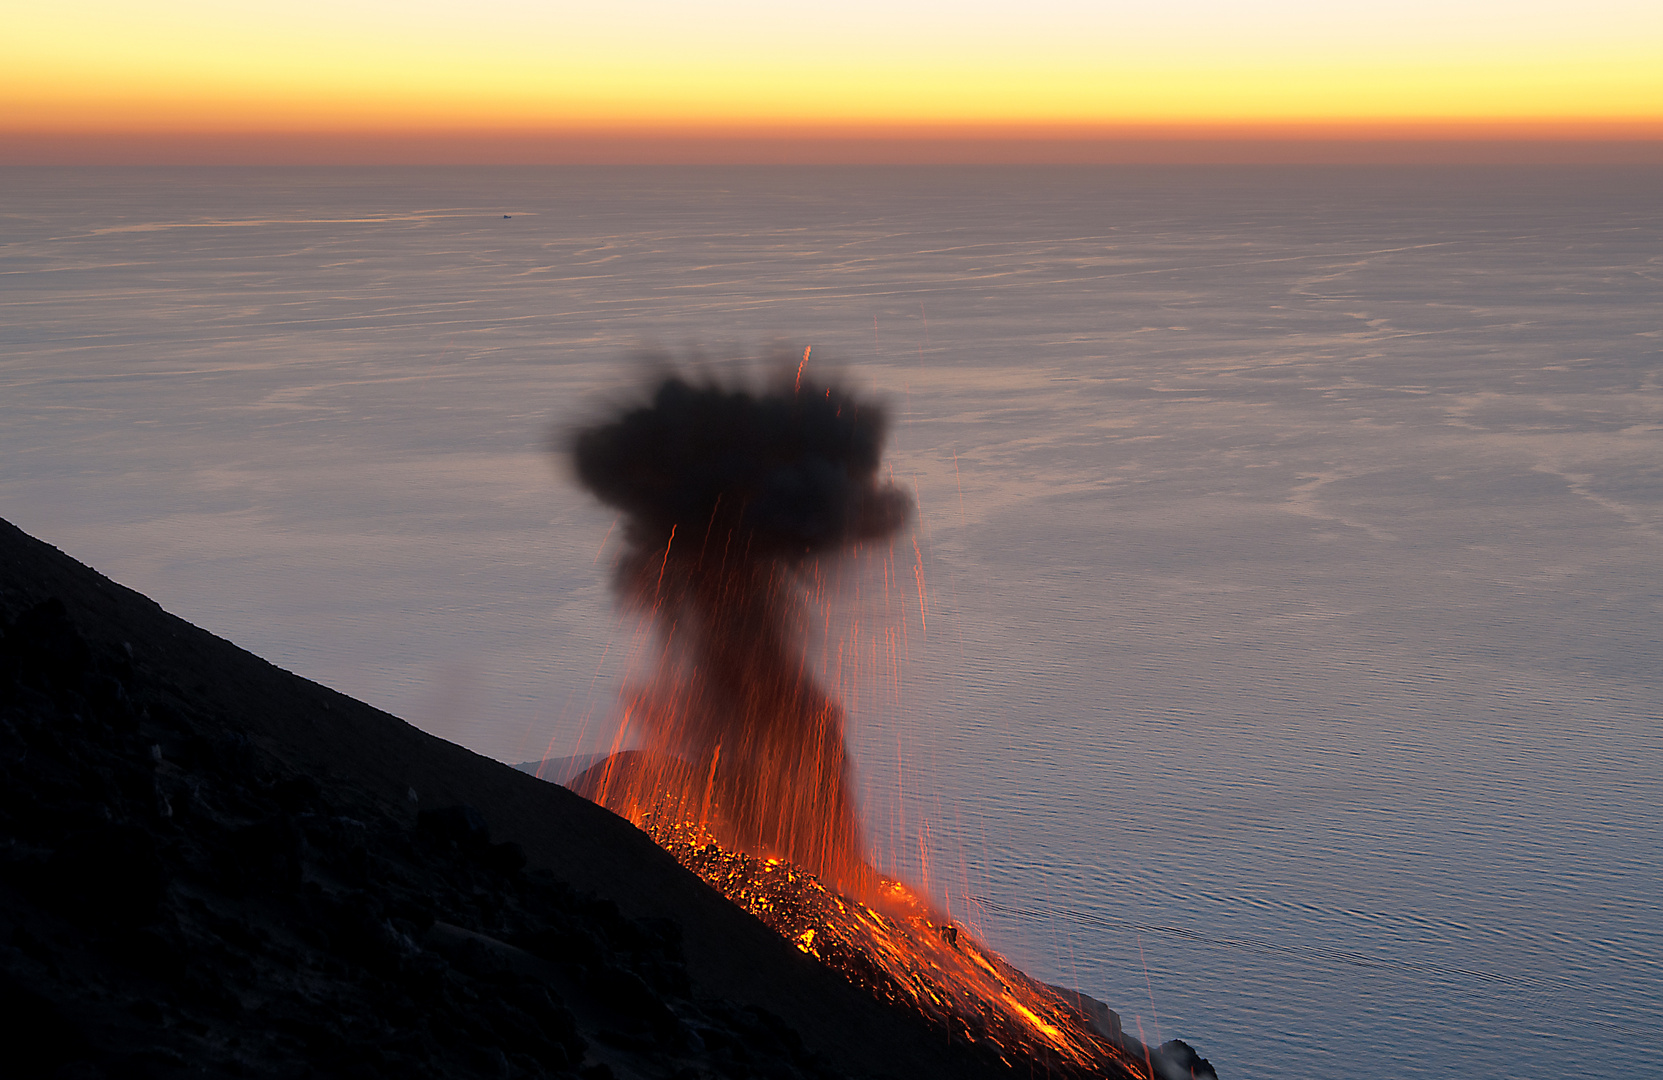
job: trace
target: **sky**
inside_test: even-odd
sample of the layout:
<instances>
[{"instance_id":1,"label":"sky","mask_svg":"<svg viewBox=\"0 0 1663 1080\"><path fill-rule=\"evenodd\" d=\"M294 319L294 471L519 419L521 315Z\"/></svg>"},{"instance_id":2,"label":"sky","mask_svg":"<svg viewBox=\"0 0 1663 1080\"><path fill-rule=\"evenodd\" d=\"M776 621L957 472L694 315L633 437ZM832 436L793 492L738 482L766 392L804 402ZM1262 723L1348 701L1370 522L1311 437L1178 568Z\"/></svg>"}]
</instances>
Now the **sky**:
<instances>
[{"instance_id":1,"label":"sky","mask_svg":"<svg viewBox=\"0 0 1663 1080\"><path fill-rule=\"evenodd\" d=\"M111 136L182 137L231 134L396 136L507 132L574 136L871 137L963 136L1093 138L1216 134L1663 139L1663 5L1655 1L1411 0L1317 3L1312 0L1216 0L989 3L972 0L853 0L809 5L749 0L571 2L419 0L160 0L64 0L12 7L0 51L0 134L23 142Z\"/></svg>"}]
</instances>

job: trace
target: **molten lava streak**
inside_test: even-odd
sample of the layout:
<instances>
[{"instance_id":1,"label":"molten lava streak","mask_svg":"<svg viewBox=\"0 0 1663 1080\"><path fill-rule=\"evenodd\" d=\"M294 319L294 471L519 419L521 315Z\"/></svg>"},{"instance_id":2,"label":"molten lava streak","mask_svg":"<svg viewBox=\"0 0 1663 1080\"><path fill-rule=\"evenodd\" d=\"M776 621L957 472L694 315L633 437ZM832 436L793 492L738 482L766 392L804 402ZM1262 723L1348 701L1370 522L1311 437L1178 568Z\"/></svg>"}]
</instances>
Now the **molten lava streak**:
<instances>
[{"instance_id":1,"label":"molten lava streak","mask_svg":"<svg viewBox=\"0 0 1663 1080\"><path fill-rule=\"evenodd\" d=\"M763 393L663 377L647 402L577 434L573 454L579 478L600 500L625 512L625 534L614 583L623 603L649 617L661 647L656 672L630 694L617 745L635 747L590 770L573 787L638 824L689 868L801 948L882 998L901 1004L1011 1062L1021 1059L1063 1075L1147 1075L1057 995L1013 969L871 866L852 793L842 707L816 682L805 659L804 575L825 560L898 533L911 512L908 496L877 478L886 422L879 406L804 377L805 360Z\"/></svg>"}]
</instances>

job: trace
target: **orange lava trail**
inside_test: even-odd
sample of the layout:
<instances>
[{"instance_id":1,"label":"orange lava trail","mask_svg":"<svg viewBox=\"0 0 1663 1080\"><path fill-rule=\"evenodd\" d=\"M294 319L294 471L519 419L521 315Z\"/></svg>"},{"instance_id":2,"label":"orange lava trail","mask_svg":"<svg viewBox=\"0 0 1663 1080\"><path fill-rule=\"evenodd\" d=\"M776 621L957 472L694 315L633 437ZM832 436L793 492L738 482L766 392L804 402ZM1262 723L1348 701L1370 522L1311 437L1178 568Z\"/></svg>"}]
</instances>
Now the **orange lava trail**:
<instances>
[{"instance_id":1,"label":"orange lava trail","mask_svg":"<svg viewBox=\"0 0 1663 1080\"><path fill-rule=\"evenodd\" d=\"M989 1052L1009 1066L1065 1080L1105 1077L1121 1080L1150 1080L1154 1071L1145 1046L1142 1063L1133 1059L1059 993L1021 973L949 919L937 913L901 882L880 877L875 901L869 905L837 893L791 862L728 851L695 824L674 822L649 813L634 820L681 863L789 941L877 997L916 1012L953 1037Z\"/></svg>"}]
</instances>

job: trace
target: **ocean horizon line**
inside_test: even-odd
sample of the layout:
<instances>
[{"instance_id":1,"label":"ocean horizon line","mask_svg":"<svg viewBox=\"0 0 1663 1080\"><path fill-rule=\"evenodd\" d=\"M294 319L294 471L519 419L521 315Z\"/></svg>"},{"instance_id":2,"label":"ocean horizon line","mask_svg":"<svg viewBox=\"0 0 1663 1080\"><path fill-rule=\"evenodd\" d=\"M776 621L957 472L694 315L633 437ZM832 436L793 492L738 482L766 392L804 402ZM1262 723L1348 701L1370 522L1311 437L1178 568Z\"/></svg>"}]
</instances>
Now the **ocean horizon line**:
<instances>
[{"instance_id":1,"label":"ocean horizon line","mask_svg":"<svg viewBox=\"0 0 1663 1080\"><path fill-rule=\"evenodd\" d=\"M0 132L0 166L245 165L478 165L1309 165L1663 165L1663 133L1638 129L1581 137L1569 129L1487 135L1476 129L1347 133L1343 131L1151 131L1094 135L1089 133L815 132L373 132L351 131L230 132Z\"/></svg>"}]
</instances>

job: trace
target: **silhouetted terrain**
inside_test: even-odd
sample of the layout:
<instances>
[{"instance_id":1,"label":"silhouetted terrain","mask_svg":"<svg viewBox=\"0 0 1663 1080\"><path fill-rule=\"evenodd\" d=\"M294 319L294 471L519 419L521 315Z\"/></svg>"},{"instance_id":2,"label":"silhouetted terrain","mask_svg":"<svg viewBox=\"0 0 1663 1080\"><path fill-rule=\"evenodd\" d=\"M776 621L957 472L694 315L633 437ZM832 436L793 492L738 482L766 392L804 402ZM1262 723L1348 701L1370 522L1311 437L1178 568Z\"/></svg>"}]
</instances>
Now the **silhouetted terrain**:
<instances>
[{"instance_id":1,"label":"silhouetted terrain","mask_svg":"<svg viewBox=\"0 0 1663 1080\"><path fill-rule=\"evenodd\" d=\"M0 521L0 1008L15 1033L7 1049L7 1075L122 1077L205 1075L788 1077L836 1076L957 1077L1009 1074L975 1051L869 999L717 895L626 822L562 789L422 733L392 716L273 667Z\"/></svg>"}]
</instances>

